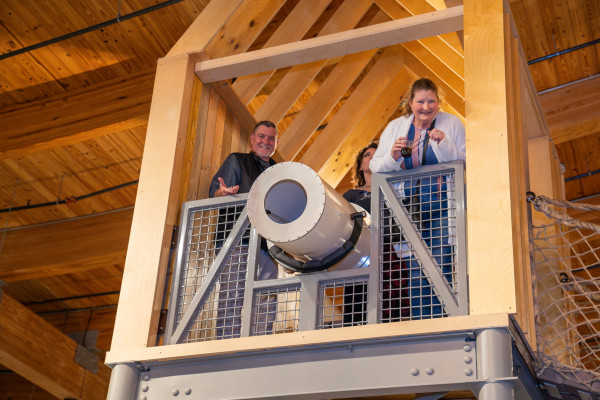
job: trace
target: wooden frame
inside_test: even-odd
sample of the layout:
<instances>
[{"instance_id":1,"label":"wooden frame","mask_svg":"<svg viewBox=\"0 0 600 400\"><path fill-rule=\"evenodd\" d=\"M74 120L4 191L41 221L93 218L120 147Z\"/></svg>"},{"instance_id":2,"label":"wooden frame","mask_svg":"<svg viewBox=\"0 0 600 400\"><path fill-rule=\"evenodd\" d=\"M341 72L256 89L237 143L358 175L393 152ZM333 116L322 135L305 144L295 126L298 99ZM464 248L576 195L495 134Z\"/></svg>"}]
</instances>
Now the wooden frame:
<instances>
[{"instance_id":1,"label":"wooden frame","mask_svg":"<svg viewBox=\"0 0 600 400\"><path fill-rule=\"evenodd\" d=\"M241 74L248 74L383 46L399 42L397 34L408 27L397 21L361 31L357 30L331 37L324 37L211 60L202 53L215 33L235 11L235 6L223 6L222 14L212 7L229 0L213 0L198 20L210 18L211 33L186 33L185 37L203 37L204 44L177 44L167 58L159 62L139 189L112 346L105 361L110 364L155 359L168 359L283 346L300 346L304 344L452 330L451 326L461 328L508 326L508 314L517 313L516 271L528 246L521 232L525 229L520 191L526 183L527 166L514 123L520 118L509 111L523 98L507 90L512 80L507 75L507 68L513 68L508 59L519 55L511 49L505 13L509 6L502 0L465 0L463 7L408 18L411 22L439 24L442 28L437 33L460 30L464 26L465 63L464 72L466 105L467 164L477 167L467 167L468 223L468 253L470 277L470 316L441 320L403 322L399 325L385 324L324 332L279 335L275 338L246 338L217 342L155 347L158 320L172 226L180 204L178 197L182 159L186 144L187 114L191 104L191 84L197 74L206 83ZM424 36L426 30L416 25L405 40ZM229 101L228 107L239 110L239 104ZM202 25L199 21L190 29L201 30ZM520 166L524 170L519 173L514 168ZM495 233L490 236L490 222ZM336 47L335 40L343 40ZM209 108L207 121L212 115Z\"/></svg>"}]
</instances>

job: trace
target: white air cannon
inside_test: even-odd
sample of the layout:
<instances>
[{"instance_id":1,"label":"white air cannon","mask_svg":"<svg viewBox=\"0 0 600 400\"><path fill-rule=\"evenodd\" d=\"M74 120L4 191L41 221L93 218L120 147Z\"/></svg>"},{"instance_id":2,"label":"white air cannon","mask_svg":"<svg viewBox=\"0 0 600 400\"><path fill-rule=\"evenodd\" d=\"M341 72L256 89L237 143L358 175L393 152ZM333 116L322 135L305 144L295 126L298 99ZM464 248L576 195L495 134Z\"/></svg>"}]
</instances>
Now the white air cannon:
<instances>
[{"instance_id":1,"label":"white air cannon","mask_svg":"<svg viewBox=\"0 0 600 400\"><path fill-rule=\"evenodd\" d=\"M249 191L247 203L248 216L252 225L262 237L267 240L270 254L284 267L295 272L312 272L335 268L345 269L369 266L370 216L361 207L348 202L330 186L321 179L315 171L303 164L295 162L284 162L270 167L258 177Z\"/></svg>"}]
</instances>

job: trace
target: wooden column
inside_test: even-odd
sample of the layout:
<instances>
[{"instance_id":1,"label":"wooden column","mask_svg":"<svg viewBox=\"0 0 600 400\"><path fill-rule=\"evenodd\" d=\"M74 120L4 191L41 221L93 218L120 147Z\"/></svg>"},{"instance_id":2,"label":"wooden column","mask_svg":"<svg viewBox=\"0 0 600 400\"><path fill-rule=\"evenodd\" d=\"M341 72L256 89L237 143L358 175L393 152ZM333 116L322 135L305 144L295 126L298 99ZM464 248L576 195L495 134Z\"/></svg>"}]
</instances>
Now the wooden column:
<instances>
[{"instance_id":1,"label":"wooden column","mask_svg":"<svg viewBox=\"0 0 600 400\"><path fill-rule=\"evenodd\" d=\"M157 288L164 288L172 228L176 223L179 201L181 174L188 119L194 75L193 69L194 63L187 54L158 60L158 64L137 195L119 303L111 348L111 352L129 348L141 348L155 344L160 310L163 292Z\"/></svg>"},{"instance_id":2,"label":"wooden column","mask_svg":"<svg viewBox=\"0 0 600 400\"><path fill-rule=\"evenodd\" d=\"M504 0L464 0L465 83L466 107L466 133L467 167L466 172L468 208L467 215L470 312L476 314L503 312L516 313L515 276L513 230L511 218L511 185L509 165L512 156L508 138L507 90L504 24Z\"/></svg>"}]
</instances>

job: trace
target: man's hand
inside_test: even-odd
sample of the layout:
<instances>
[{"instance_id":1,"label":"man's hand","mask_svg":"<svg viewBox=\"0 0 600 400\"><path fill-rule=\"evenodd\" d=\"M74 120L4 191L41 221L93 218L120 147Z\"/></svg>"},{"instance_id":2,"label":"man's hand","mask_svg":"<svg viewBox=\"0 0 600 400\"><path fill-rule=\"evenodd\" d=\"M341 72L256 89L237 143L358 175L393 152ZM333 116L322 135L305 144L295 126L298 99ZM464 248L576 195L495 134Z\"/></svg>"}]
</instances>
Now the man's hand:
<instances>
[{"instance_id":1,"label":"man's hand","mask_svg":"<svg viewBox=\"0 0 600 400\"><path fill-rule=\"evenodd\" d=\"M221 177L218 177L219 185L220 183L220 188L216 191L215 192L215 196L218 197L230 195L237 194L239 190L239 185L237 185L230 187L227 186L224 181Z\"/></svg>"}]
</instances>

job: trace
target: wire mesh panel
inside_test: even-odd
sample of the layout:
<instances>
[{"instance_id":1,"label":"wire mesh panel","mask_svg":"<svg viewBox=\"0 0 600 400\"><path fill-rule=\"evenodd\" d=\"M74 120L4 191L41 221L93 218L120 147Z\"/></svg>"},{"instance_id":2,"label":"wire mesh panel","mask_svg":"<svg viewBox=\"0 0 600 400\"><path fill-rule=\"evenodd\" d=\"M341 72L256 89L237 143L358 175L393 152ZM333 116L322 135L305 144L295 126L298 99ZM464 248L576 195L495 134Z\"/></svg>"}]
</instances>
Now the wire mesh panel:
<instances>
[{"instance_id":1,"label":"wire mesh panel","mask_svg":"<svg viewBox=\"0 0 600 400\"><path fill-rule=\"evenodd\" d=\"M562 379L577 385L583 385L594 391L600 391L600 226L584 222L585 214L578 220L549 208L549 204L588 210L600 211L600 206L597 206L553 200L541 196L533 203L537 210L543 212L552 219L545 225L531 227L531 247L533 270L534 302L537 348L537 374L542 377L560 375Z\"/></svg>"},{"instance_id":2,"label":"wire mesh panel","mask_svg":"<svg viewBox=\"0 0 600 400\"><path fill-rule=\"evenodd\" d=\"M378 199L378 237L376 242L378 246L380 305L380 322L389 322L442 317L467 313L466 293L459 293L459 281L466 289L466 262L459 262L457 226L464 232L464 220L458 220L458 214L463 212L457 201L457 187L462 190L462 174L460 178L461 183L457 185L457 170L440 164L438 168L422 167L418 172L387 175L381 184L383 189ZM449 307L456 312L451 313Z\"/></svg>"},{"instance_id":3,"label":"wire mesh panel","mask_svg":"<svg viewBox=\"0 0 600 400\"><path fill-rule=\"evenodd\" d=\"M182 263L179 272L178 285L174 293L176 293L177 311L175 317L175 325L179 324L211 268L218 268L216 283L208 288L208 293L191 322L183 342L190 342L240 337L242 324L242 310L244 302L244 291L247 269L249 230L245 231L234 245L230 255L221 266L214 265L216 259L245 205L245 201L234 204L220 205L190 210L185 226Z\"/></svg>"},{"instance_id":4,"label":"wire mesh panel","mask_svg":"<svg viewBox=\"0 0 600 400\"><path fill-rule=\"evenodd\" d=\"M170 300L165 343L195 342L299 331L468 314L466 275L463 195L456 187L464 189L462 178L464 163L421 167L418 174L407 172L375 175L372 209L370 261L311 273L284 273L261 243L261 238L255 230L250 228L245 206L247 194L184 203L179 244Z\"/></svg>"},{"instance_id":5,"label":"wire mesh panel","mask_svg":"<svg viewBox=\"0 0 600 400\"><path fill-rule=\"evenodd\" d=\"M253 303L251 335L266 335L275 333L292 332L298 331L298 327L300 307L300 284L295 286L258 289L255 292Z\"/></svg>"},{"instance_id":6,"label":"wire mesh panel","mask_svg":"<svg viewBox=\"0 0 600 400\"><path fill-rule=\"evenodd\" d=\"M319 313L317 329L323 329L349 326L362 325L366 324L367 318L367 303L368 277L354 277L344 279L334 280L321 282L319 293Z\"/></svg>"}]
</instances>

